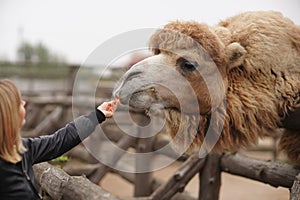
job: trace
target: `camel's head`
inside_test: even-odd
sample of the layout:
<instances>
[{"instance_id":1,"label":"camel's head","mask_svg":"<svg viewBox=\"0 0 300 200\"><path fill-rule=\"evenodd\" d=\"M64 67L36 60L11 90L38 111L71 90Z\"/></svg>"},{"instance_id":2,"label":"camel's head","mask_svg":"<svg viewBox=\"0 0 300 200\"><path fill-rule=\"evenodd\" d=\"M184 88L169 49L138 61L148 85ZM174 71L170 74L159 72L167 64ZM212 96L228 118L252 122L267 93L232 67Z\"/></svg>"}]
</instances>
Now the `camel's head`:
<instances>
[{"instance_id":1,"label":"camel's head","mask_svg":"<svg viewBox=\"0 0 300 200\"><path fill-rule=\"evenodd\" d=\"M128 71L123 75L113 94L121 99L121 103L126 104L135 109L144 110L162 110L166 111L168 126L172 128L171 132L178 131L183 118L186 117L189 124L192 115L195 121L193 129L195 133L199 125L200 116L209 115L219 106L224 102L227 83L226 76L228 64L225 61L224 55L226 54L224 45L218 36L210 30L208 26L192 22L174 22L167 25L162 29L155 32L151 38L149 47L153 50L154 55L136 64Z\"/></svg>"}]
</instances>

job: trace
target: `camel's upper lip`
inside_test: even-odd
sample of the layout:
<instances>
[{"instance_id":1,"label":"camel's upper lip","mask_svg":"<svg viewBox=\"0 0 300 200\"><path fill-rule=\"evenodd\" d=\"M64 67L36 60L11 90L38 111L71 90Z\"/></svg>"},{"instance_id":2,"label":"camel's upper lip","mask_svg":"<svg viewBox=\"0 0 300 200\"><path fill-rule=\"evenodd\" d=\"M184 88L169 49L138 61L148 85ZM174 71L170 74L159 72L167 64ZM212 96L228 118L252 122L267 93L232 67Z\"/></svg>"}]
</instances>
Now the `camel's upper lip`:
<instances>
[{"instance_id":1,"label":"camel's upper lip","mask_svg":"<svg viewBox=\"0 0 300 200\"><path fill-rule=\"evenodd\" d=\"M149 85L145 85L140 88L136 90L131 92L129 91L126 92L122 91L123 92L118 91L113 93L114 98L116 98L120 99L120 103L125 105L128 104L129 104L129 102L132 96L133 96L144 93L144 94L149 91L153 92L153 93L155 92L155 88L153 86Z\"/></svg>"}]
</instances>

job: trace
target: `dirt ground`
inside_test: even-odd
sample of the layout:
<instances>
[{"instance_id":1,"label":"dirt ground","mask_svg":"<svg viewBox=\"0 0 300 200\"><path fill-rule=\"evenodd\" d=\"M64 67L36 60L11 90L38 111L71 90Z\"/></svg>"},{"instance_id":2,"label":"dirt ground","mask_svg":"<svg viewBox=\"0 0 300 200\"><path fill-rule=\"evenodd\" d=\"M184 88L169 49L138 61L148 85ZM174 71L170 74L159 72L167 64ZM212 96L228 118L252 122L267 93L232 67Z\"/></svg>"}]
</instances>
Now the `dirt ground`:
<instances>
[{"instance_id":1,"label":"dirt ground","mask_svg":"<svg viewBox=\"0 0 300 200\"><path fill-rule=\"evenodd\" d=\"M222 173L222 183L220 193L220 200L289 200L289 189L281 187L276 188L266 184L249 179L238 176L233 175L226 173ZM132 197L134 192L134 187L129 183L117 175L114 174L110 174L102 180L101 185L103 188L119 197ZM154 172L154 177L163 181L167 180L172 176L176 169L180 166L180 162L176 162L163 169ZM185 189L189 193L197 199L198 194L198 190L199 184L198 176L195 176L188 184ZM259 152L256 151L252 152L241 152L250 157L259 159L268 160L272 158L272 152Z\"/></svg>"},{"instance_id":2,"label":"dirt ground","mask_svg":"<svg viewBox=\"0 0 300 200\"><path fill-rule=\"evenodd\" d=\"M220 200L289 200L289 193L288 189L284 188L275 188L266 184L255 181L241 177L236 176L225 173L222 173L222 182L220 194ZM133 195L134 187L126 181L118 176L119 175L110 174L105 177L101 184L103 188L119 197L132 197ZM171 166L162 170L155 172L154 176L162 180L166 180L171 177L173 173L177 168L179 166L177 162ZM195 176L189 183L185 189L187 191L191 194L191 196L198 197L198 189L199 185L198 176Z\"/></svg>"}]
</instances>

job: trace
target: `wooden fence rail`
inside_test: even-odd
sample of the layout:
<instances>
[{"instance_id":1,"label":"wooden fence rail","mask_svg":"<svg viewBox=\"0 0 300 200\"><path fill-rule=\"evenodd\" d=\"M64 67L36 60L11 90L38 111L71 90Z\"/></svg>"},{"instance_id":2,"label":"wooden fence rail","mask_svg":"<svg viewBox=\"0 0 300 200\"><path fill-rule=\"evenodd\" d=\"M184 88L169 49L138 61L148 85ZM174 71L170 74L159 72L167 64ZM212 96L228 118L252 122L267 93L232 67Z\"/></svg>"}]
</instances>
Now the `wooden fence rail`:
<instances>
[{"instance_id":1,"label":"wooden fence rail","mask_svg":"<svg viewBox=\"0 0 300 200\"><path fill-rule=\"evenodd\" d=\"M98 199L105 200L120 200L120 199L104 190L98 186L91 183L88 179L83 176L71 176L64 172L64 171L57 168L47 163L42 163L34 166L35 176L39 186L41 187L43 191L47 192L53 199L63 199L86 200L100 200Z\"/></svg>"},{"instance_id":2,"label":"wooden fence rail","mask_svg":"<svg viewBox=\"0 0 300 200\"><path fill-rule=\"evenodd\" d=\"M226 172L270 184L273 186L281 186L291 189L290 200L300 200L300 169L297 169L290 165L281 163L263 161L245 157L238 154L209 155L205 158L198 158L197 153L189 157L167 182L160 185L150 196L139 198L141 197L132 198L130 199L143 200L160 200L177 199L173 197L178 193L183 192L185 187L194 176L200 172L200 187L199 200L215 200L219 199L221 172L225 169ZM66 199L73 197L74 198L70 192L79 183L81 187L77 187L76 192L80 192L82 194L74 199L86 199L88 195L92 194L99 198L99 196L108 196L106 192L94 184L83 177L81 178L74 178L75 180L71 182L69 181L73 176L66 175L60 170L43 163L35 166L35 172L39 185L53 198L57 200L58 196L65 195ZM194 199L187 195L183 199ZM111 199L117 199L114 195L110 195ZM247 169L244 172L240 169ZM265 179L261 177L269 177Z\"/></svg>"}]
</instances>

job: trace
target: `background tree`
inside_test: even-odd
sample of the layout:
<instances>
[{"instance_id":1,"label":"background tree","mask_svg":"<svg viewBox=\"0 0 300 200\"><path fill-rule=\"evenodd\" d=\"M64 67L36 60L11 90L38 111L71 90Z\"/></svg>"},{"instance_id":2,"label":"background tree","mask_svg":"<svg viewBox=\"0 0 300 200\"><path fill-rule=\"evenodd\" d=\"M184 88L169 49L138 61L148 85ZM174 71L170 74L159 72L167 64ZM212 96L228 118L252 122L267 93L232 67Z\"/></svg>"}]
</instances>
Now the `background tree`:
<instances>
[{"instance_id":1,"label":"background tree","mask_svg":"<svg viewBox=\"0 0 300 200\"><path fill-rule=\"evenodd\" d=\"M51 54L48 48L41 42L40 42L35 46L34 51L34 53L38 61L38 62L42 62L46 63L50 61L51 55L49 54Z\"/></svg>"},{"instance_id":2,"label":"background tree","mask_svg":"<svg viewBox=\"0 0 300 200\"><path fill-rule=\"evenodd\" d=\"M34 45L28 42L29 41L23 41L19 46L17 50L18 59L19 61L30 62L50 63L64 63L66 62L64 57L58 54L51 52L51 51L44 43L40 42Z\"/></svg>"},{"instance_id":3,"label":"background tree","mask_svg":"<svg viewBox=\"0 0 300 200\"><path fill-rule=\"evenodd\" d=\"M34 49L32 45L28 42L24 41L24 43L23 41L19 47L18 47L17 51L18 59L22 61L29 62L31 62L33 58L34 53Z\"/></svg>"}]
</instances>

